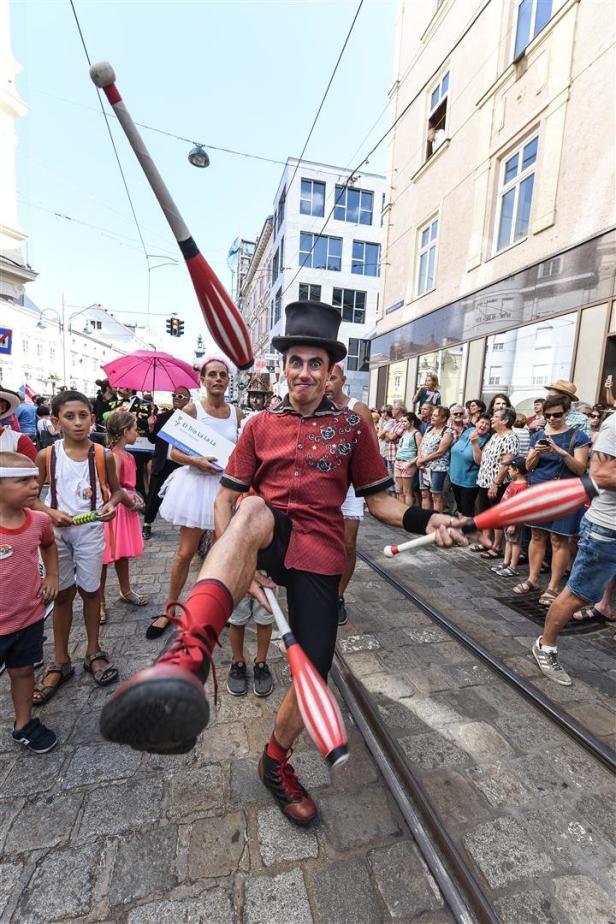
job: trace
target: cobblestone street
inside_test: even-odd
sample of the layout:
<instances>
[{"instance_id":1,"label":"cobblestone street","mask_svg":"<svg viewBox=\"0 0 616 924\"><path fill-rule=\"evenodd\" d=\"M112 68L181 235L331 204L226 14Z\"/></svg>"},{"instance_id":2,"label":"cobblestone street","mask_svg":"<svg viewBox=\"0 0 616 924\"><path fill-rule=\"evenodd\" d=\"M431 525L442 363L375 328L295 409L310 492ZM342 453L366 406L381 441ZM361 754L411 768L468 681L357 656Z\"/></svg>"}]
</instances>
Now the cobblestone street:
<instances>
[{"instance_id":1,"label":"cobblestone street","mask_svg":"<svg viewBox=\"0 0 616 924\"><path fill-rule=\"evenodd\" d=\"M303 735L293 761L302 780L315 795L323 815L320 825L306 830L296 829L282 817L256 775L256 764L272 725L272 715L289 682L286 662L275 643L272 648L272 665L278 685L267 700L231 697L224 688L229 659L224 637L217 655L221 703L193 752L184 756L155 758L101 741L97 720L106 695L80 670L84 635L80 614L74 622L72 657L78 669L75 676L40 713L60 736L56 750L43 756L19 751L10 738L8 678L0 678L2 725L0 739L0 921L26 924L91 921L170 924L293 924L401 921L443 924L452 921L362 741L346 717L353 757L331 776L307 737ZM175 546L175 533L158 520L144 556L133 568L135 590L151 594L151 605L138 610L119 602L113 577L108 592L111 617L101 636L123 677L150 663L163 644L145 640L144 630L165 599L167 575Z\"/></svg>"}]
</instances>

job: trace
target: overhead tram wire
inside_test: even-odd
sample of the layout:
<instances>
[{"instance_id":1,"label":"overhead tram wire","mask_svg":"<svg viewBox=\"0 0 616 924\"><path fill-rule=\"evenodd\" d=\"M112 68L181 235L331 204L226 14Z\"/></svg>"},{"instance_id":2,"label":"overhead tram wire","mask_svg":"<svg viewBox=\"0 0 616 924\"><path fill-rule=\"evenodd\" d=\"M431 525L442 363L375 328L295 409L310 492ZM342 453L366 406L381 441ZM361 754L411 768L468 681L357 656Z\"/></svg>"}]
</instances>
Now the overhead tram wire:
<instances>
[{"instance_id":1,"label":"overhead tram wire","mask_svg":"<svg viewBox=\"0 0 616 924\"><path fill-rule=\"evenodd\" d=\"M287 188L291 188L296 175L303 158L321 112L334 79L346 48L349 41L363 4L365 0L360 0L336 62L313 121L290 181Z\"/></svg>"}]
</instances>

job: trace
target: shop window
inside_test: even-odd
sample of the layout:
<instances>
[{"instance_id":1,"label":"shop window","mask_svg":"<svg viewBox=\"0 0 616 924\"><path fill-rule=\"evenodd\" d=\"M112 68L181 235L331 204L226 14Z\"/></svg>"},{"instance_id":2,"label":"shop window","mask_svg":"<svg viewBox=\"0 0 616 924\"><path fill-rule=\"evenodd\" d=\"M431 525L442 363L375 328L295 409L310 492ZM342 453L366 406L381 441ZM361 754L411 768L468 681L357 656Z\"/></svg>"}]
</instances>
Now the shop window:
<instances>
[{"instance_id":1,"label":"shop window","mask_svg":"<svg viewBox=\"0 0 616 924\"><path fill-rule=\"evenodd\" d=\"M423 354L419 357L416 390L424 385L427 374L436 374L438 378L442 404L449 406L455 402L461 402L463 394L463 377L467 344Z\"/></svg>"}]
</instances>

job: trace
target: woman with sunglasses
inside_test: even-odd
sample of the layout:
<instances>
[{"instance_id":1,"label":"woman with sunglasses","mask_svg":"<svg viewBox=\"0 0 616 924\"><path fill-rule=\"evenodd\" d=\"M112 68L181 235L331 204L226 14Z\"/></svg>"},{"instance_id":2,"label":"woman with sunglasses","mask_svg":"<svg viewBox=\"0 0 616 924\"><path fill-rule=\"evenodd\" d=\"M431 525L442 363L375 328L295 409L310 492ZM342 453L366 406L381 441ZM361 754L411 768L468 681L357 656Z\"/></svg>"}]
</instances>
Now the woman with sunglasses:
<instances>
[{"instance_id":1,"label":"woman with sunglasses","mask_svg":"<svg viewBox=\"0 0 616 924\"><path fill-rule=\"evenodd\" d=\"M593 446L598 436L602 424L605 419L606 413L601 405L595 405L588 416L589 417L591 433L591 446Z\"/></svg>"},{"instance_id":2,"label":"woman with sunglasses","mask_svg":"<svg viewBox=\"0 0 616 924\"><path fill-rule=\"evenodd\" d=\"M544 407L545 428L531 435L527 463L529 484L582 476L586 470L591 440L585 433L567 425L566 418L571 406L571 400L567 395L559 394L547 398ZM579 510L570 514L532 527L529 549L529 578L515 586L512 591L519 596L539 590L539 577L549 535L552 548L552 559L549 585L537 602L547 608L558 595L561 581L570 562L569 539L578 536L583 511Z\"/></svg>"}]
</instances>

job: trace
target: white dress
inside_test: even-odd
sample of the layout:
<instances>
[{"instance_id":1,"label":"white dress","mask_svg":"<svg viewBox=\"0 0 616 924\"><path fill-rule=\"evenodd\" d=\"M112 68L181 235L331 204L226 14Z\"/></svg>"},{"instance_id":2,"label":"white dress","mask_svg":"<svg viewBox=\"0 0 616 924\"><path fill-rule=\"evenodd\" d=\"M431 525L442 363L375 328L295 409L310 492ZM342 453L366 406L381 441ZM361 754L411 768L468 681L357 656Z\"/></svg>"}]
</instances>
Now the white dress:
<instances>
[{"instance_id":1,"label":"white dress","mask_svg":"<svg viewBox=\"0 0 616 924\"><path fill-rule=\"evenodd\" d=\"M212 531L214 527L214 502L222 472L213 475L202 472L193 466L183 465L172 473L162 486L159 496L164 497L160 509L160 515L173 525ZM207 415L200 401L196 403L197 419L205 423L219 434L235 444L238 438L237 413L234 407L229 404L230 416L223 419Z\"/></svg>"}]
</instances>

